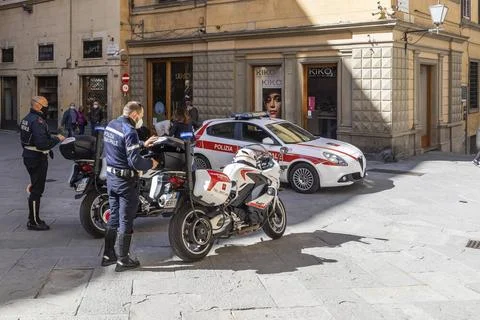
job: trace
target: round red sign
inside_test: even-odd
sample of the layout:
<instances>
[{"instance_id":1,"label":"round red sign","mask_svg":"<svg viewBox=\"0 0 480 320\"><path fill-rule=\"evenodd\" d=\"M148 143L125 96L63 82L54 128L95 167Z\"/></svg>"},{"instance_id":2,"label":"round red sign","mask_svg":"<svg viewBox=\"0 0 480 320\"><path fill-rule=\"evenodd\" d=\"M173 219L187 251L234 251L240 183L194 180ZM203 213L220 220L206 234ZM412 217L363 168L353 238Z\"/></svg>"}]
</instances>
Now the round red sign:
<instances>
[{"instance_id":1,"label":"round red sign","mask_svg":"<svg viewBox=\"0 0 480 320\"><path fill-rule=\"evenodd\" d=\"M124 84L121 86L121 90L123 93L127 93L129 90L129 86L128 84Z\"/></svg>"},{"instance_id":2,"label":"round red sign","mask_svg":"<svg viewBox=\"0 0 480 320\"><path fill-rule=\"evenodd\" d=\"M124 73L121 78L122 83L128 83L130 79L130 77L128 73Z\"/></svg>"}]
</instances>

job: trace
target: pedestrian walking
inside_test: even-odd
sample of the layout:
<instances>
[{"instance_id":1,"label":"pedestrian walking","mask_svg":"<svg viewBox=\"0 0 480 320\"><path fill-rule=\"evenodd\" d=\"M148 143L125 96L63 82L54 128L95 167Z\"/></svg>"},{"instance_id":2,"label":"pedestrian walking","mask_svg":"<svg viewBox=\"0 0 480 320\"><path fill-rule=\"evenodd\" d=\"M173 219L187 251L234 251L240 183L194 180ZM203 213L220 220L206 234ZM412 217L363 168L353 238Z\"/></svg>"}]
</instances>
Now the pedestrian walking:
<instances>
[{"instance_id":1,"label":"pedestrian walking","mask_svg":"<svg viewBox=\"0 0 480 320\"><path fill-rule=\"evenodd\" d=\"M91 126L91 135L95 136L95 127L100 124L103 120L103 112L101 107L100 106L98 101L94 101L93 105L89 113L89 119Z\"/></svg>"},{"instance_id":2,"label":"pedestrian walking","mask_svg":"<svg viewBox=\"0 0 480 320\"><path fill-rule=\"evenodd\" d=\"M77 112L77 121L79 130L78 134L80 135L84 135L85 133L85 126L86 126L88 122L86 119L84 106L80 106Z\"/></svg>"},{"instance_id":3,"label":"pedestrian walking","mask_svg":"<svg viewBox=\"0 0 480 320\"><path fill-rule=\"evenodd\" d=\"M136 130L142 126L144 110L141 104L135 101L130 101L124 106L123 115L109 122L104 132L104 147L107 165L107 189L111 214L106 230L104 251L101 266L108 266L116 263L115 271L119 272L138 267L140 262L130 257L129 253L133 230L133 221L136 215L139 203L139 196L138 171L145 171L158 165L157 161L144 158L140 156L141 149L150 147L157 138L153 136L144 142L140 141ZM115 241L118 247L118 256L115 252Z\"/></svg>"},{"instance_id":4,"label":"pedestrian walking","mask_svg":"<svg viewBox=\"0 0 480 320\"><path fill-rule=\"evenodd\" d=\"M27 189L30 193L28 200L29 213L27 226L28 230L34 230L39 231L48 230L51 228L39 217L40 209L40 200L45 189L45 185L48 167L48 154L53 158L53 153L51 149L57 144L66 138L61 135L51 135L49 131L46 119L48 108L48 102L46 98L42 96L34 96L31 101L31 107L30 111L20 124L21 134L20 134L23 151L22 155L24 164L30 176L30 184Z\"/></svg>"},{"instance_id":5,"label":"pedestrian walking","mask_svg":"<svg viewBox=\"0 0 480 320\"><path fill-rule=\"evenodd\" d=\"M63 128L65 128L68 132L68 137L72 137L78 127L77 110L76 112L75 104L72 102L69 107L64 113L63 115L61 124Z\"/></svg>"}]
</instances>

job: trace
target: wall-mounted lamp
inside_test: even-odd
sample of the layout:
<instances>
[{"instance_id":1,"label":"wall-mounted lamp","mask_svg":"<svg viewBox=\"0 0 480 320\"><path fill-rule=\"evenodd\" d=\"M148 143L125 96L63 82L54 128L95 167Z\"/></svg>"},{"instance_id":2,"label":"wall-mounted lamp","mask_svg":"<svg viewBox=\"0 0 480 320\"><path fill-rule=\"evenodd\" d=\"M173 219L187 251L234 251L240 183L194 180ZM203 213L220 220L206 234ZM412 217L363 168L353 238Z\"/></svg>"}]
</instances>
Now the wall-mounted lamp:
<instances>
[{"instance_id":1,"label":"wall-mounted lamp","mask_svg":"<svg viewBox=\"0 0 480 320\"><path fill-rule=\"evenodd\" d=\"M407 50L408 40L408 34L413 33L426 32L439 34L440 29L440 25L444 23L446 16L448 12L448 7L438 2L438 3L429 7L431 18L433 23L435 27L434 28L415 30L405 31L402 39L405 43L405 51Z\"/></svg>"}]
</instances>

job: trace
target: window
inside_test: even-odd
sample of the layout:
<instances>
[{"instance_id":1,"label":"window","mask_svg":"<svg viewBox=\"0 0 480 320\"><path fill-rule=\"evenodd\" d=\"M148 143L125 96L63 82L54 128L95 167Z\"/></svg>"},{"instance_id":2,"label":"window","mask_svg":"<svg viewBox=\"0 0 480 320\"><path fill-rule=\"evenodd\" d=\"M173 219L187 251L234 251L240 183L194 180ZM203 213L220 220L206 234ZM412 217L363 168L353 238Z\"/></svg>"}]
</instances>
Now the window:
<instances>
[{"instance_id":1,"label":"window","mask_svg":"<svg viewBox=\"0 0 480 320\"><path fill-rule=\"evenodd\" d=\"M283 143L288 144L293 144L311 141L317 139L311 133L289 122L282 122L276 123L266 125L266 127L276 135Z\"/></svg>"},{"instance_id":2,"label":"window","mask_svg":"<svg viewBox=\"0 0 480 320\"><path fill-rule=\"evenodd\" d=\"M480 108L479 107L478 100L478 93L479 89L478 84L478 62L476 62L470 61L469 66L469 110L476 109Z\"/></svg>"},{"instance_id":3,"label":"window","mask_svg":"<svg viewBox=\"0 0 480 320\"><path fill-rule=\"evenodd\" d=\"M231 122L232 123L222 123L210 126L207 130L207 134L213 136L217 137L230 139L234 139L234 133L235 123Z\"/></svg>"},{"instance_id":4,"label":"window","mask_svg":"<svg viewBox=\"0 0 480 320\"><path fill-rule=\"evenodd\" d=\"M83 58L85 59L98 58L102 58L102 41L101 39L99 40L84 40L83 43Z\"/></svg>"},{"instance_id":5,"label":"window","mask_svg":"<svg viewBox=\"0 0 480 320\"><path fill-rule=\"evenodd\" d=\"M8 48L6 49L2 49L2 62L14 62L14 49L12 48Z\"/></svg>"},{"instance_id":6,"label":"window","mask_svg":"<svg viewBox=\"0 0 480 320\"><path fill-rule=\"evenodd\" d=\"M460 0L462 1L461 3L462 17L466 19L471 19L471 0Z\"/></svg>"},{"instance_id":7,"label":"window","mask_svg":"<svg viewBox=\"0 0 480 320\"><path fill-rule=\"evenodd\" d=\"M49 44L45 45L39 45L38 50L38 61L53 61L54 59L54 45L52 44Z\"/></svg>"},{"instance_id":8,"label":"window","mask_svg":"<svg viewBox=\"0 0 480 320\"><path fill-rule=\"evenodd\" d=\"M263 139L267 137L270 137L268 133L266 131L259 127L255 125L247 123L243 123L242 126L242 131L243 141L258 143L262 143Z\"/></svg>"}]
</instances>

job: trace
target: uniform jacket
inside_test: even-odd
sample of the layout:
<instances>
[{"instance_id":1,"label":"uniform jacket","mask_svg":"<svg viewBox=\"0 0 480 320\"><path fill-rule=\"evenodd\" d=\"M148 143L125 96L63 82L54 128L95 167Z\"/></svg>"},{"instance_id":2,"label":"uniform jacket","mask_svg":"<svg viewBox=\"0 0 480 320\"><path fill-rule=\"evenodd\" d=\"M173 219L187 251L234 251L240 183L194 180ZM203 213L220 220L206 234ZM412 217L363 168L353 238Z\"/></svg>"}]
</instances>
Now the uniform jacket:
<instances>
[{"instance_id":1,"label":"uniform jacket","mask_svg":"<svg viewBox=\"0 0 480 320\"><path fill-rule=\"evenodd\" d=\"M120 117L111 121L105 129L104 134L104 146L106 157L107 165L119 169L132 169L142 171L146 171L152 167L152 161L144 158L140 155L140 151L144 144L139 140L137 132L134 127L134 121L129 118L121 115Z\"/></svg>"},{"instance_id":2,"label":"uniform jacket","mask_svg":"<svg viewBox=\"0 0 480 320\"><path fill-rule=\"evenodd\" d=\"M43 118L42 113L31 109L29 114L20 122L21 135L20 133L22 147L24 148L22 156L25 158L34 158L47 157L44 153L27 149L24 147L33 147L40 151L48 151L61 141L57 137L50 134L47 123Z\"/></svg>"},{"instance_id":3,"label":"uniform jacket","mask_svg":"<svg viewBox=\"0 0 480 320\"><path fill-rule=\"evenodd\" d=\"M192 132L193 134L193 127L191 122L187 123L182 122L173 120L171 122L171 127L169 131L169 135L174 137L176 138L180 138L181 133L186 132Z\"/></svg>"}]
</instances>

